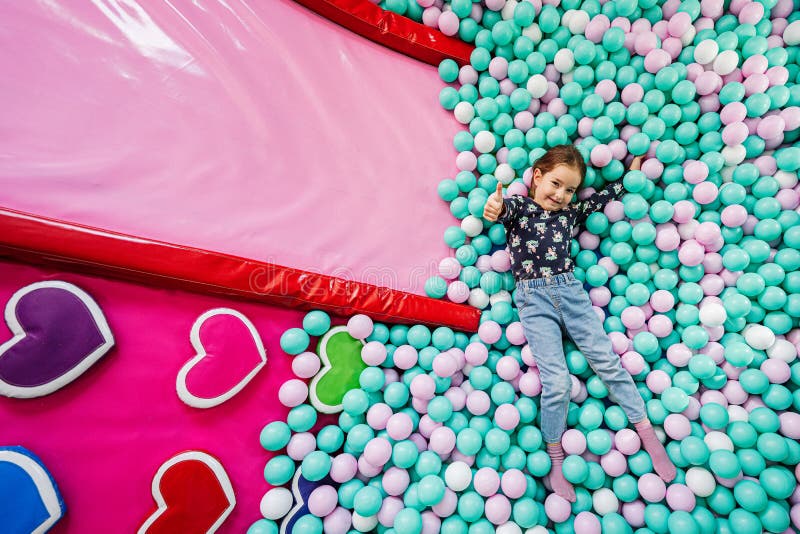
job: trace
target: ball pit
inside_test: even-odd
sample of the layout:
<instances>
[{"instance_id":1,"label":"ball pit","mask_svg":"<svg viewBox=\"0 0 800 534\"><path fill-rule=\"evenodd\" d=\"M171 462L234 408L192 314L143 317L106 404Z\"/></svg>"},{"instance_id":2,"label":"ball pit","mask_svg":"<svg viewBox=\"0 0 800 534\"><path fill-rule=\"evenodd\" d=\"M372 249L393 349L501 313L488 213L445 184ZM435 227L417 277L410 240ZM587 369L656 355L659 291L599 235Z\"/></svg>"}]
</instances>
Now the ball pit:
<instances>
[{"instance_id":1,"label":"ball pit","mask_svg":"<svg viewBox=\"0 0 800 534\"><path fill-rule=\"evenodd\" d=\"M790 0L653 1L382 0L381 6L476 45L468 65L443 60L437 72L445 84L438 101L465 128L453 138L458 174L439 183L437 192L458 222L444 230L444 242L453 250L425 285L426 294L482 309L480 329L473 336L443 328L378 325L363 315L348 318L350 335L365 341L360 389L349 393L337 419L316 432L315 450L305 441L318 419L308 411L303 383L320 370L311 339L330 329L330 317L315 311L280 339L298 377L282 387L278 398L292 410L287 421L267 424L259 437L265 450L279 454L266 462L265 479L271 485L286 485L296 470L321 484L309 500L308 531L417 533L574 532L778 532L800 527L800 388L800 274L800 186L796 175L800 165L800 14ZM531 164L551 146L573 141L590 164L581 196L621 178L627 194L590 218L572 242L576 278L583 281L624 368L632 374L679 476L664 485L625 417L571 341L565 340L565 354L574 385L564 443L564 476L576 486L577 501L574 505L549 492L545 477L551 467L538 426L539 374L521 329L503 226L480 218L489 195L502 183L506 195L529 193ZM269 533L285 507L286 494L266 492L263 516L250 530ZM624 171L632 155L647 155L640 171Z\"/></svg>"}]
</instances>

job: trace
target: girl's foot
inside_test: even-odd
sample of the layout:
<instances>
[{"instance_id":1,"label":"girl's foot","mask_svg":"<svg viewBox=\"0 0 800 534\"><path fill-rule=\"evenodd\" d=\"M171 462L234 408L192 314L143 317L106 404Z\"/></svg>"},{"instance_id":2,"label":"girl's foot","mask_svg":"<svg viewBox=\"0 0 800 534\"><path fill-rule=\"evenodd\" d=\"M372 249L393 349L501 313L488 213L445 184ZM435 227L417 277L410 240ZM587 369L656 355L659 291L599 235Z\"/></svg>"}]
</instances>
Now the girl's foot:
<instances>
[{"instance_id":1,"label":"girl's foot","mask_svg":"<svg viewBox=\"0 0 800 534\"><path fill-rule=\"evenodd\" d=\"M572 484L564 478L562 467L565 455L562 447L560 443L547 443L547 452L551 459L551 469L549 477L550 484L553 490L556 494L570 502L576 502L576 495Z\"/></svg>"},{"instance_id":2,"label":"girl's foot","mask_svg":"<svg viewBox=\"0 0 800 534\"><path fill-rule=\"evenodd\" d=\"M663 481L668 483L675 479L676 475L676 468L668 456L663 446L656 436L652 426L648 420L633 424L636 430L646 451L651 457L655 471Z\"/></svg>"}]
</instances>

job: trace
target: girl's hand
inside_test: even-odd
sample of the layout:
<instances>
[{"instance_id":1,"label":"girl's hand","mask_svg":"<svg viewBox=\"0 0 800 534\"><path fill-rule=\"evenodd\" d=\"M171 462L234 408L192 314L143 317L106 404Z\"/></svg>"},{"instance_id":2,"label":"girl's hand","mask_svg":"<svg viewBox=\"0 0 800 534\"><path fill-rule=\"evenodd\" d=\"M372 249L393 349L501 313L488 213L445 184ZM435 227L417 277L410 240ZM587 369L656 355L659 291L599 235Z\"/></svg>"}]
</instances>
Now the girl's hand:
<instances>
[{"instance_id":1,"label":"girl's hand","mask_svg":"<svg viewBox=\"0 0 800 534\"><path fill-rule=\"evenodd\" d=\"M485 205L483 216L485 219L491 222L495 222L501 214L503 207L502 184L498 182L496 191L494 194L490 195Z\"/></svg>"},{"instance_id":2,"label":"girl's hand","mask_svg":"<svg viewBox=\"0 0 800 534\"><path fill-rule=\"evenodd\" d=\"M629 171L630 170L641 170L642 161L643 161L645 156L641 155L639 156L635 156L631 162Z\"/></svg>"}]
</instances>

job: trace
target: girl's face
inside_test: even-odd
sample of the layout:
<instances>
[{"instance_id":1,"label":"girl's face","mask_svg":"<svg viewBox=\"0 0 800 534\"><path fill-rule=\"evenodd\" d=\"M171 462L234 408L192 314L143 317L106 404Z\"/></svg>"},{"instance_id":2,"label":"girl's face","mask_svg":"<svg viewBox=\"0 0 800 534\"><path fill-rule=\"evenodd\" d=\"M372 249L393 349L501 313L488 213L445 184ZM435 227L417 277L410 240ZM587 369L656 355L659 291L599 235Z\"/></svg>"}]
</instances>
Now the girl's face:
<instances>
[{"instance_id":1,"label":"girl's face","mask_svg":"<svg viewBox=\"0 0 800 534\"><path fill-rule=\"evenodd\" d=\"M533 172L533 183L535 187L533 200L543 208L549 211L554 211L562 209L568 206L582 181L582 177L577 169L567 165L559 165L544 174L536 167Z\"/></svg>"}]
</instances>

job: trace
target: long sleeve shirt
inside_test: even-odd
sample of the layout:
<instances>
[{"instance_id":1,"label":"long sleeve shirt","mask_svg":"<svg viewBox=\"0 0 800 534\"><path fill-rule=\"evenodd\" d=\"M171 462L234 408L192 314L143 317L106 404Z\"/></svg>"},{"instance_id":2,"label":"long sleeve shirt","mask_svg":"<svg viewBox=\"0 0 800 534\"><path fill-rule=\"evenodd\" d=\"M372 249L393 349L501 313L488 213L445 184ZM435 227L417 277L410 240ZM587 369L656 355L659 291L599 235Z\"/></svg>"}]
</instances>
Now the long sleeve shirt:
<instances>
[{"instance_id":1,"label":"long sleeve shirt","mask_svg":"<svg viewBox=\"0 0 800 534\"><path fill-rule=\"evenodd\" d=\"M586 199L570 205L560 210L550 211L543 208L531 198L515 195L504 200L504 207L498 221L505 226L513 273L516 280L548 277L573 271L574 267L570 252L570 244L574 228L582 225L590 214L603 209L606 204L622 196L624 189L621 179L609 184Z\"/></svg>"}]
</instances>

